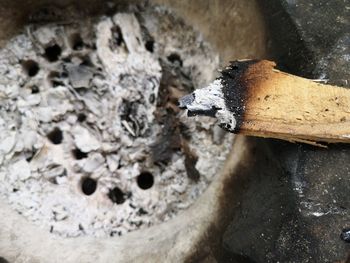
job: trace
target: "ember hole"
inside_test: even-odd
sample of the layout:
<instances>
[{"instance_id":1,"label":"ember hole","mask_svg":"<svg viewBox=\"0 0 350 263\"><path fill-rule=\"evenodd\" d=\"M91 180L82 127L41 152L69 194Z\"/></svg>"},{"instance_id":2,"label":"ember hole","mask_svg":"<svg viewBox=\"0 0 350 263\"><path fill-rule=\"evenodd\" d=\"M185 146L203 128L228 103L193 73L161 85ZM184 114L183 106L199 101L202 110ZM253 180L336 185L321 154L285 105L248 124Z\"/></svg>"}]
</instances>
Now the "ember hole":
<instances>
[{"instance_id":1,"label":"ember hole","mask_svg":"<svg viewBox=\"0 0 350 263\"><path fill-rule=\"evenodd\" d=\"M145 43L145 47L149 52L153 53L154 51L154 40L149 40Z\"/></svg>"},{"instance_id":2,"label":"ember hole","mask_svg":"<svg viewBox=\"0 0 350 263\"><path fill-rule=\"evenodd\" d=\"M60 56L62 51L60 46L56 44L49 46L45 48L45 57L48 61L53 62L57 61L58 60Z\"/></svg>"},{"instance_id":3,"label":"ember hole","mask_svg":"<svg viewBox=\"0 0 350 263\"><path fill-rule=\"evenodd\" d=\"M85 178L84 178L81 185L82 188L82 192L86 195L91 195L96 191L97 185L97 181L89 177Z\"/></svg>"},{"instance_id":4,"label":"ember hole","mask_svg":"<svg viewBox=\"0 0 350 263\"><path fill-rule=\"evenodd\" d=\"M83 113L79 113L77 119L79 122L84 122L86 119L86 115Z\"/></svg>"},{"instance_id":5,"label":"ember hole","mask_svg":"<svg viewBox=\"0 0 350 263\"><path fill-rule=\"evenodd\" d=\"M174 64L178 64L178 66L182 66L183 64L182 60L179 54L175 53L170 54L167 58L168 60L168 61Z\"/></svg>"},{"instance_id":6,"label":"ember hole","mask_svg":"<svg viewBox=\"0 0 350 263\"><path fill-rule=\"evenodd\" d=\"M81 151L81 150L77 148L73 150L72 149L72 153L75 159L80 160L86 158L87 158L88 154Z\"/></svg>"},{"instance_id":7,"label":"ember hole","mask_svg":"<svg viewBox=\"0 0 350 263\"><path fill-rule=\"evenodd\" d=\"M57 87L61 85L62 85L62 83L58 81L53 80L51 84L52 84L52 87Z\"/></svg>"},{"instance_id":8,"label":"ember hole","mask_svg":"<svg viewBox=\"0 0 350 263\"><path fill-rule=\"evenodd\" d=\"M37 62L33 60L27 60L22 62L22 66L24 70L30 78L36 75L39 71L39 66Z\"/></svg>"},{"instance_id":9,"label":"ember hole","mask_svg":"<svg viewBox=\"0 0 350 263\"><path fill-rule=\"evenodd\" d=\"M82 58L83 60L81 64L79 65L83 66L92 67L94 66L89 57L87 56Z\"/></svg>"},{"instance_id":10,"label":"ember hole","mask_svg":"<svg viewBox=\"0 0 350 263\"><path fill-rule=\"evenodd\" d=\"M48 139L54 144L60 144L62 142L63 138L63 134L61 130L57 127L55 127L47 136Z\"/></svg>"},{"instance_id":11,"label":"ember hole","mask_svg":"<svg viewBox=\"0 0 350 263\"><path fill-rule=\"evenodd\" d=\"M39 89L38 86L35 85L31 87L31 92L32 94L36 94L39 93Z\"/></svg>"},{"instance_id":12,"label":"ember hole","mask_svg":"<svg viewBox=\"0 0 350 263\"><path fill-rule=\"evenodd\" d=\"M137 183L140 188L144 190L148 189L152 187L154 183L154 179L152 174L149 172L142 172L137 178Z\"/></svg>"},{"instance_id":13,"label":"ember hole","mask_svg":"<svg viewBox=\"0 0 350 263\"><path fill-rule=\"evenodd\" d=\"M120 46L123 42L124 41L121 29L118 25L116 26L115 26L110 30L112 31L113 43L114 44L118 46Z\"/></svg>"},{"instance_id":14,"label":"ember hole","mask_svg":"<svg viewBox=\"0 0 350 263\"><path fill-rule=\"evenodd\" d=\"M83 48L84 44L84 43L80 34L79 33L75 33L71 35L69 41L70 45L73 50L81 50Z\"/></svg>"},{"instance_id":15,"label":"ember hole","mask_svg":"<svg viewBox=\"0 0 350 263\"><path fill-rule=\"evenodd\" d=\"M56 71L52 71L48 74L48 78L51 83L52 87L56 87L62 85L64 84L59 80L61 76L62 75L58 72Z\"/></svg>"},{"instance_id":16,"label":"ember hole","mask_svg":"<svg viewBox=\"0 0 350 263\"><path fill-rule=\"evenodd\" d=\"M121 188L116 187L114 188L113 189L109 191L108 196L111 200L113 202L117 204L121 204L124 203L125 199L125 195L124 194L120 189Z\"/></svg>"}]
</instances>

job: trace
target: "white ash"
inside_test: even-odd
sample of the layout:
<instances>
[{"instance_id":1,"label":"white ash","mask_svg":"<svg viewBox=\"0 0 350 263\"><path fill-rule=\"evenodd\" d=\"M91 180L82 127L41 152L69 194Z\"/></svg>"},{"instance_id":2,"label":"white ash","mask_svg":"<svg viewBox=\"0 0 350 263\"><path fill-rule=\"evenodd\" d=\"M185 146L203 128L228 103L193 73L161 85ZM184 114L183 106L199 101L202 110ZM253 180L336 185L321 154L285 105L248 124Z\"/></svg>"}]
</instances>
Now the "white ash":
<instances>
[{"instance_id":1,"label":"white ash","mask_svg":"<svg viewBox=\"0 0 350 263\"><path fill-rule=\"evenodd\" d=\"M120 235L170 219L182 209L187 209L205 189L219 171L230 148L232 136L216 131L214 120L205 117L187 118L170 100L163 106L160 95L161 81L167 73L175 75L172 83L165 81L167 88L176 99L190 91L187 86L200 87L208 84L213 78L218 65L218 57L200 35L163 7L151 6L132 12L121 12L113 16L85 21L27 27L23 33L13 38L0 52L0 194L14 209L50 232L69 237L83 235L106 236ZM187 138L180 133L178 146L174 148L166 161L155 162L154 146L163 143L161 139L166 130L178 130L177 126L168 126L157 118L158 114L175 120L186 128ZM196 180L191 179L186 168L187 153L182 147L184 143L197 160L193 165L200 175Z\"/></svg>"},{"instance_id":2,"label":"white ash","mask_svg":"<svg viewBox=\"0 0 350 263\"><path fill-rule=\"evenodd\" d=\"M207 112L215 109L215 116L218 121L218 124L224 125L229 128L233 131L236 126L236 120L232 112L229 111L226 105L224 95L222 89L223 88L222 84L221 79L217 79L206 87L195 90L192 94L186 96L180 99L180 107L185 108L190 112L196 113L197 112Z\"/></svg>"}]
</instances>

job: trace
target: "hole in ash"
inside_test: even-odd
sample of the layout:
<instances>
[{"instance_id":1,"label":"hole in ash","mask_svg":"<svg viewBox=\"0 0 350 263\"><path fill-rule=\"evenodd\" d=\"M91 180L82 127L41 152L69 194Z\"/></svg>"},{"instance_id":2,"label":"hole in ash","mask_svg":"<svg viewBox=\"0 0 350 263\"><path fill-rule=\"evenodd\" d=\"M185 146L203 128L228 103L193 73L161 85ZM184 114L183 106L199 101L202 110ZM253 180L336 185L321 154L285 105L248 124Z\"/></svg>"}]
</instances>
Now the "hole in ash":
<instances>
[{"instance_id":1,"label":"hole in ash","mask_svg":"<svg viewBox=\"0 0 350 263\"><path fill-rule=\"evenodd\" d=\"M36 61L32 60L27 60L22 62L22 66L24 70L29 77L34 77L38 73L40 69L38 63Z\"/></svg>"},{"instance_id":2,"label":"hole in ash","mask_svg":"<svg viewBox=\"0 0 350 263\"><path fill-rule=\"evenodd\" d=\"M111 49L114 50L116 48L121 46L124 42L124 40L120 26L116 25L111 28L112 37L109 44Z\"/></svg>"},{"instance_id":3,"label":"hole in ash","mask_svg":"<svg viewBox=\"0 0 350 263\"><path fill-rule=\"evenodd\" d=\"M126 198L124 193L122 192L120 188L116 187L109 191L108 196L113 203L120 204L124 203Z\"/></svg>"},{"instance_id":4,"label":"hole in ash","mask_svg":"<svg viewBox=\"0 0 350 263\"><path fill-rule=\"evenodd\" d=\"M60 86L64 86L62 79L62 75L57 71L53 71L49 72L49 73L47 77L53 88Z\"/></svg>"},{"instance_id":5,"label":"hole in ash","mask_svg":"<svg viewBox=\"0 0 350 263\"><path fill-rule=\"evenodd\" d=\"M4 68L10 72L2 76L9 85L5 85L1 91L10 95L3 100L6 110L0 113L0 174L6 176L0 185L0 197L6 199L15 210L45 229L55 226L52 234L67 237L75 237L80 235L101 236L123 235L135 230L157 224L174 217L182 210L190 206L204 191L217 174L229 153L232 137L224 132L219 144L214 142L215 120L203 117L190 118L176 106L178 99L199 87L205 86L214 79L219 62L218 58L209 45L190 27L165 8L146 5L141 8L132 8L114 15L72 23L40 25L12 39L5 48L0 50L0 71ZM47 220L54 213L69 220ZM45 48L44 52L36 48L38 44ZM35 198L35 202L27 199L29 195ZM23 72L30 76L35 78L23 77ZM49 35L51 44L46 44ZM79 225L83 226L83 231L78 229ZM20 64L12 64L20 59ZM25 157L19 161L18 155ZM27 86L29 90L19 88Z\"/></svg>"},{"instance_id":6,"label":"hole in ash","mask_svg":"<svg viewBox=\"0 0 350 263\"><path fill-rule=\"evenodd\" d=\"M47 60L51 62L54 62L58 60L60 56L62 51L60 46L58 44L54 44L45 48L45 55L44 55Z\"/></svg>"},{"instance_id":7,"label":"hole in ash","mask_svg":"<svg viewBox=\"0 0 350 263\"><path fill-rule=\"evenodd\" d=\"M82 179L81 187L82 191L85 195L91 195L96 191L97 187L97 182L96 180L89 177L87 177Z\"/></svg>"},{"instance_id":8,"label":"hole in ash","mask_svg":"<svg viewBox=\"0 0 350 263\"><path fill-rule=\"evenodd\" d=\"M76 148L73 151L72 149L72 153L75 159L80 160L88 157L88 154L86 153L81 151L80 149Z\"/></svg>"},{"instance_id":9,"label":"hole in ash","mask_svg":"<svg viewBox=\"0 0 350 263\"><path fill-rule=\"evenodd\" d=\"M79 113L77 117L77 120L80 122L84 122L86 119L87 118L85 114L83 113Z\"/></svg>"},{"instance_id":10,"label":"hole in ash","mask_svg":"<svg viewBox=\"0 0 350 263\"><path fill-rule=\"evenodd\" d=\"M146 171L144 172L143 172L139 175L138 175L137 179L137 183L140 188L144 190L150 189L153 186L154 182L154 178L152 174L152 173Z\"/></svg>"},{"instance_id":11,"label":"hole in ash","mask_svg":"<svg viewBox=\"0 0 350 263\"><path fill-rule=\"evenodd\" d=\"M69 41L70 47L74 50L79 50L83 49L84 45L83 39L82 38L80 34L79 33L75 33L71 35L70 34Z\"/></svg>"},{"instance_id":12,"label":"hole in ash","mask_svg":"<svg viewBox=\"0 0 350 263\"><path fill-rule=\"evenodd\" d=\"M145 47L149 52L153 53L154 51L154 40L149 40L145 43Z\"/></svg>"},{"instance_id":13,"label":"hole in ash","mask_svg":"<svg viewBox=\"0 0 350 263\"><path fill-rule=\"evenodd\" d=\"M175 53L170 54L167 58L168 60L168 61L176 65L181 67L183 64L183 62L179 54Z\"/></svg>"},{"instance_id":14,"label":"hole in ash","mask_svg":"<svg viewBox=\"0 0 350 263\"><path fill-rule=\"evenodd\" d=\"M55 127L52 131L47 134L47 138L54 144L60 144L62 142L63 138L63 134L61 130L57 127Z\"/></svg>"},{"instance_id":15,"label":"hole in ash","mask_svg":"<svg viewBox=\"0 0 350 263\"><path fill-rule=\"evenodd\" d=\"M31 92L32 94L36 94L40 92L39 87L35 85L34 84L31 88Z\"/></svg>"}]
</instances>

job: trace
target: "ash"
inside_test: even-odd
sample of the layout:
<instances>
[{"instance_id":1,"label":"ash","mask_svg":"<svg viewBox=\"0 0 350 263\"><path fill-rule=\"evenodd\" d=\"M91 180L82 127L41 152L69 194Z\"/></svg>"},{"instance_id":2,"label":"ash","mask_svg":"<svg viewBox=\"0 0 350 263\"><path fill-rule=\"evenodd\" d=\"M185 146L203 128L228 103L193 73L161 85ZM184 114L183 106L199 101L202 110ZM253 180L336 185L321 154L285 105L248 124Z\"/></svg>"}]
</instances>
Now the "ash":
<instances>
[{"instance_id":1,"label":"ash","mask_svg":"<svg viewBox=\"0 0 350 263\"><path fill-rule=\"evenodd\" d=\"M105 236L123 235L128 232L162 222L174 217L179 211L189 207L215 177L223 163L231 145L232 137L223 133L215 124L214 120L204 117L189 119L175 106L178 98L212 81L219 62L218 57L194 30L168 10L158 6L130 7L114 15L76 22L28 26L23 33L13 38L0 52L0 196L22 215L51 232L62 236L71 237L82 235Z\"/></svg>"}]
</instances>

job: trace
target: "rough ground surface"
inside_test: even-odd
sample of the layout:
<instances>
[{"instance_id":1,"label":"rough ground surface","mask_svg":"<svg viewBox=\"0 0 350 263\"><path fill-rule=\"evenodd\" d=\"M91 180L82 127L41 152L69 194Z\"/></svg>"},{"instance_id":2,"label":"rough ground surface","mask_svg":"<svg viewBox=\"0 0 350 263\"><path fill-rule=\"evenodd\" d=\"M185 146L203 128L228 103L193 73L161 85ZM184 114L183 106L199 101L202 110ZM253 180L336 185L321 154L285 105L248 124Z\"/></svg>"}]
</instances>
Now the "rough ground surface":
<instances>
[{"instance_id":1,"label":"rough ground surface","mask_svg":"<svg viewBox=\"0 0 350 263\"><path fill-rule=\"evenodd\" d=\"M266 150L261 150L257 154L266 155L266 160L273 159L273 164L267 165L261 172L257 172L249 181L236 215L223 236L224 262L239 258L240 262L332 262L347 261L350 245L345 237L350 225L350 147L346 145L330 145L327 150L306 145L291 144L269 140ZM337 85L349 86L350 74L349 26L350 10L349 1L325 1L272 0L263 2L263 6L269 25L274 51L273 55L282 69L301 76L316 79L320 78ZM258 144L263 144L267 141L258 139Z\"/></svg>"},{"instance_id":2,"label":"rough ground surface","mask_svg":"<svg viewBox=\"0 0 350 263\"><path fill-rule=\"evenodd\" d=\"M229 150L231 137L222 133L212 120L192 121L176 108L176 102L179 97L213 80L218 63L218 57L201 37L182 21L164 8L147 6L141 7L132 6L122 12L92 20L78 21L73 20L44 24L42 15L38 13L31 17L32 21L41 22L26 27L23 33L11 39L0 53L0 181L0 194L21 214L51 232L64 236L93 235L97 236L122 235L133 230L153 225L173 217L181 210L188 208L205 189L215 176Z\"/></svg>"}]
</instances>

